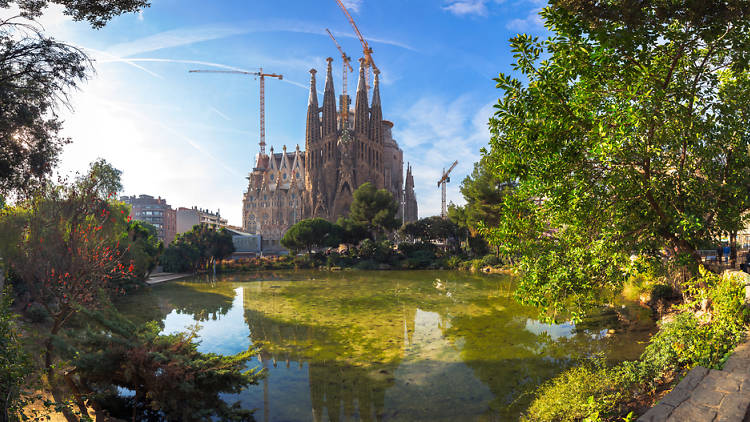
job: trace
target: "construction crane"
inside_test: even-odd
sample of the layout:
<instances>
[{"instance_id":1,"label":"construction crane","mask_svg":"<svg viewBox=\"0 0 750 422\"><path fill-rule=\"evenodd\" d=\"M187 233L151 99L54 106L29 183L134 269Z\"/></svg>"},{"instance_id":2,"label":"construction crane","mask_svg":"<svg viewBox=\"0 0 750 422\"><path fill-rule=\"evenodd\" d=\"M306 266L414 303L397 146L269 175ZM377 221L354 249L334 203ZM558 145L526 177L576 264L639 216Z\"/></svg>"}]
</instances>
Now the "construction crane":
<instances>
[{"instance_id":1,"label":"construction crane","mask_svg":"<svg viewBox=\"0 0 750 422\"><path fill-rule=\"evenodd\" d=\"M348 105L347 84L348 77L347 70L348 67L349 72L353 72L352 66L350 65L351 57L347 56L329 29L326 28L326 30L342 56L343 66L342 72L343 76L343 91L340 103L341 105L341 124L342 130L347 128L348 113L349 109Z\"/></svg>"},{"instance_id":2,"label":"construction crane","mask_svg":"<svg viewBox=\"0 0 750 422\"><path fill-rule=\"evenodd\" d=\"M366 85L369 90L370 84L370 67L374 71L378 70L373 59L372 54L373 50L372 49L362 35L353 19L341 0L336 0L337 3L342 10L352 26L363 47L363 53L365 61L366 71Z\"/></svg>"},{"instance_id":3,"label":"construction crane","mask_svg":"<svg viewBox=\"0 0 750 422\"><path fill-rule=\"evenodd\" d=\"M446 193L447 185L450 181L449 173L453 170L456 166L458 162L456 159L446 172L443 168L443 173L441 179L437 183L438 188L442 186L442 200L441 217L446 219L447 215L446 198L447 191Z\"/></svg>"},{"instance_id":4,"label":"construction crane","mask_svg":"<svg viewBox=\"0 0 750 422\"><path fill-rule=\"evenodd\" d=\"M253 72L229 70L189 70L189 73L219 73L240 74L260 77L260 155L265 156L265 96L264 81L265 77L272 77L280 80L284 79L282 74L264 73L261 67L258 72Z\"/></svg>"}]
</instances>

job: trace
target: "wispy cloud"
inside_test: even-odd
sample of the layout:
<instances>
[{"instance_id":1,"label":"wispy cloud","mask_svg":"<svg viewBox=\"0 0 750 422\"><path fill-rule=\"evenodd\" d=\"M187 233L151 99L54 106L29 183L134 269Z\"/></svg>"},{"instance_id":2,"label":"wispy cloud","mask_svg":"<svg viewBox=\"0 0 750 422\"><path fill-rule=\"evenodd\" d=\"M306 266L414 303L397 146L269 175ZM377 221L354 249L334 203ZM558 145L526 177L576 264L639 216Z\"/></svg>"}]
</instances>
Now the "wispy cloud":
<instances>
[{"instance_id":1,"label":"wispy cloud","mask_svg":"<svg viewBox=\"0 0 750 422\"><path fill-rule=\"evenodd\" d=\"M156 34L131 41L111 46L105 51L115 56L123 57L170 48L176 47L243 34L249 31L241 27L232 25L207 25L188 28L182 28L161 32Z\"/></svg>"},{"instance_id":2,"label":"wispy cloud","mask_svg":"<svg viewBox=\"0 0 750 422\"><path fill-rule=\"evenodd\" d=\"M452 182L448 186L448 200L459 204L464 202L459 190L460 183L467 174L471 172L473 165L479 158L479 149L487 144L489 140L488 120L492 113L492 104L481 105L467 97L460 97L451 101L436 97L426 97L419 100L401 113L396 113L402 116L403 127L395 126L394 134L405 153L405 160L412 164L419 205L419 213L421 217L440 214L441 196L436 184L441 175L442 167L448 167L454 160L458 160L459 164L451 175Z\"/></svg>"},{"instance_id":3,"label":"wispy cloud","mask_svg":"<svg viewBox=\"0 0 750 422\"><path fill-rule=\"evenodd\" d=\"M216 114L222 118L227 121L231 121L232 119L225 114L221 112L217 109L214 107L210 107L210 111Z\"/></svg>"},{"instance_id":4,"label":"wispy cloud","mask_svg":"<svg viewBox=\"0 0 750 422\"><path fill-rule=\"evenodd\" d=\"M533 8L525 18L520 18L514 19L507 23L506 26L507 29L516 31L521 32L525 32L539 30L544 28L544 23L539 13L543 8Z\"/></svg>"},{"instance_id":5,"label":"wispy cloud","mask_svg":"<svg viewBox=\"0 0 750 422\"><path fill-rule=\"evenodd\" d=\"M362 0L341 0L344 5L350 12L359 13L362 4Z\"/></svg>"},{"instance_id":6,"label":"wispy cloud","mask_svg":"<svg viewBox=\"0 0 750 422\"><path fill-rule=\"evenodd\" d=\"M239 23L222 23L173 29L130 41L113 45L107 48L106 52L114 56L126 58L130 56L171 48L190 45L203 42L252 33L263 32L290 32L315 34L321 36L327 36L324 30L324 25L290 20L269 19L264 21L250 21ZM388 39L376 36L366 38L370 42L386 44L414 51L414 48L399 40ZM353 33L341 31L333 31L338 36L356 38Z\"/></svg>"},{"instance_id":7,"label":"wispy cloud","mask_svg":"<svg viewBox=\"0 0 750 422\"><path fill-rule=\"evenodd\" d=\"M488 16L488 3L500 3L504 0L448 0L443 8L445 10L455 15L460 16L476 15L477 16Z\"/></svg>"}]
</instances>

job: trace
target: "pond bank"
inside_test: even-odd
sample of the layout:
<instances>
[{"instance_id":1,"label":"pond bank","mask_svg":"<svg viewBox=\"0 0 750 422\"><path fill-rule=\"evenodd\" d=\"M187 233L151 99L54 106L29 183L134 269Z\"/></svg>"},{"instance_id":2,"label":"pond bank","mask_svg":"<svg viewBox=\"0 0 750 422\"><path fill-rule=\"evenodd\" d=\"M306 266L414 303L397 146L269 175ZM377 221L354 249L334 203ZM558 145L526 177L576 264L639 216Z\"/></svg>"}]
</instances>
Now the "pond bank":
<instances>
[{"instance_id":1,"label":"pond bank","mask_svg":"<svg viewBox=\"0 0 750 422\"><path fill-rule=\"evenodd\" d=\"M722 370L708 369L700 366L693 368L681 382L655 406L636 421L645 422L712 421L741 422L746 421L750 410L750 342L746 342L737 347Z\"/></svg>"},{"instance_id":2,"label":"pond bank","mask_svg":"<svg viewBox=\"0 0 750 422\"><path fill-rule=\"evenodd\" d=\"M190 273L158 273L150 276L146 281L147 285L152 285L159 284L164 282L169 281L185 278L194 275Z\"/></svg>"}]
</instances>

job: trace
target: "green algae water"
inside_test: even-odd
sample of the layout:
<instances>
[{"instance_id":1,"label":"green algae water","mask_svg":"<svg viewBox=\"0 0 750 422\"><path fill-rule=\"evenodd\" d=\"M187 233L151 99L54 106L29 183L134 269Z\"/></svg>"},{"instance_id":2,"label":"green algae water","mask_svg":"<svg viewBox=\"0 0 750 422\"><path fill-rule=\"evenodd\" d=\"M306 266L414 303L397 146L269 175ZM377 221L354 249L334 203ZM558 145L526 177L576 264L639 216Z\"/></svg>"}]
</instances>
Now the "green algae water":
<instances>
[{"instance_id":1,"label":"green algae water","mask_svg":"<svg viewBox=\"0 0 750 422\"><path fill-rule=\"evenodd\" d=\"M198 277L156 286L120 301L119 308L136 321L158 320L163 324L163 333L182 331L199 323L200 351L227 354L239 353L254 344L262 349L251 365L267 370L266 378L239 394L224 397L229 402L239 401L244 408L254 409L257 421L464 421L496 421L517 420L538 386L583 357L601 354L613 362L637 358L654 327L647 310L614 298L612 304L580 324L545 325L537 320L537 310L519 305L513 298L513 279L499 275L478 275L449 271L319 272L315 271L280 271L221 276L212 280Z\"/></svg>"}]
</instances>

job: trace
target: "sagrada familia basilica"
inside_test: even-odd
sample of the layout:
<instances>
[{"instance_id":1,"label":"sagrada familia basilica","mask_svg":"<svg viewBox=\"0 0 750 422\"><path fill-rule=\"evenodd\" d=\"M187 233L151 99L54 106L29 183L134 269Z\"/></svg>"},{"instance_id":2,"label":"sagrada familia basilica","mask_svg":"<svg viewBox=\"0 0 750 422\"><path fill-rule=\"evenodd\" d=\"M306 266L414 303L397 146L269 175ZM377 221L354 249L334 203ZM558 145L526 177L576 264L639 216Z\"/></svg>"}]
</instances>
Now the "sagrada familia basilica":
<instances>
[{"instance_id":1,"label":"sagrada familia basilica","mask_svg":"<svg viewBox=\"0 0 750 422\"><path fill-rule=\"evenodd\" d=\"M417 204L411 167L407 165L405 181L403 173L403 153L391 133L393 122L383 120L379 87L379 74L375 72L371 104L368 100L364 61L360 59L359 76L354 111L349 110L350 99L344 94L340 99L341 108L337 110L331 66L332 57L328 61L322 108L318 106L315 68L311 72L304 152L298 146L291 152L284 145L281 154L270 148L270 154L259 153L255 166L248 177L249 185L243 197L243 229L249 233L262 235L265 240L278 241L290 226L304 218L320 217L333 222L347 214L356 188L367 182L389 191L400 206L398 217L406 222L417 220Z\"/></svg>"}]
</instances>

